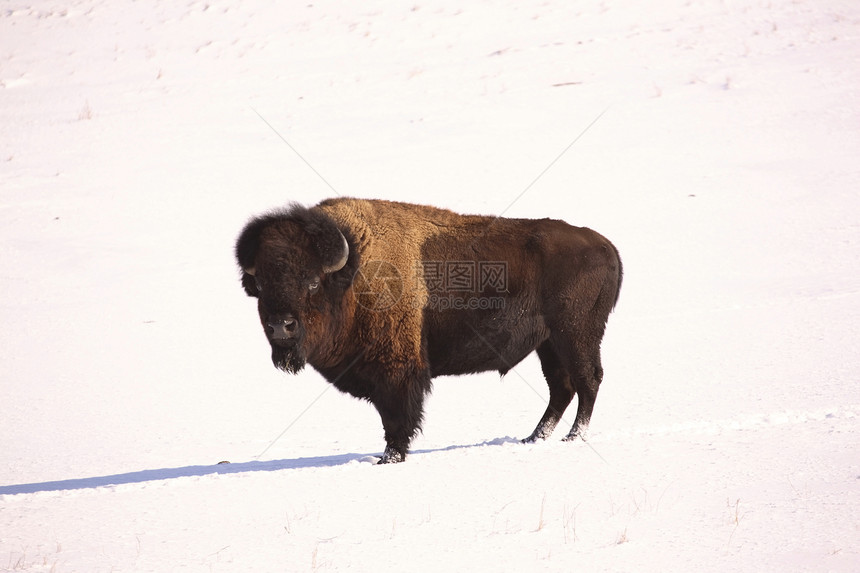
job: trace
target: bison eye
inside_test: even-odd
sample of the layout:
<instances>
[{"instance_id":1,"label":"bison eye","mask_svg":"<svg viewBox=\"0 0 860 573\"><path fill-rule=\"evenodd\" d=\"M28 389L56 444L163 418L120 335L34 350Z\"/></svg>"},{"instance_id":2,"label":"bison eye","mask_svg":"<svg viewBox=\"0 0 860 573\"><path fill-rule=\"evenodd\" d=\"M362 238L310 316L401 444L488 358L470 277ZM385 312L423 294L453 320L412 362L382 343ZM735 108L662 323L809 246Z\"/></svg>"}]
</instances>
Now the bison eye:
<instances>
[{"instance_id":1,"label":"bison eye","mask_svg":"<svg viewBox=\"0 0 860 573\"><path fill-rule=\"evenodd\" d=\"M255 278L255 282L256 288L258 292L262 292L262 286L260 280L257 278Z\"/></svg>"},{"instance_id":2,"label":"bison eye","mask_svg":"<svg viewBox=\"0 0 860 573\"><path fill-rule=\"evenodd\" d=\"M320 285L320 280L318 277L314 277L316 278L312 279L308 286L309 292L312 294L316 292L319 289Z\"/></svg>"}]
</instances>

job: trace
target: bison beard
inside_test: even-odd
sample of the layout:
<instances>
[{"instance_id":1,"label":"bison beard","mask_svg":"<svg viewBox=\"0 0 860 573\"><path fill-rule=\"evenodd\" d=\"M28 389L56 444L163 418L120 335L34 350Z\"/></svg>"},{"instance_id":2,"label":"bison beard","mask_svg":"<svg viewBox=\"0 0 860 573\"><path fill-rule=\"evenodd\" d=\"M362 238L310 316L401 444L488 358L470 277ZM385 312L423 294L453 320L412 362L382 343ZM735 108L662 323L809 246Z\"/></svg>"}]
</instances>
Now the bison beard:
<instances>
[{"instance_id":1,"label":"bison beard","mask_svg":"<svg viewBox=\"0 0 860 573\"><path fill-rule=\"evenodd\" d=\"M549 388L549 405L526 442L549 438L574 396L578 396L576 418L565 440L585 436L603 374L599 350L607 319L617 301L622 279L622 265L615 246L596 232L551 219L533 220L461 215L433 207L375 200L331 199L309 209L295 205L250 220L236 243L236 257L242 272L241 283L247 294L258 299L258 312L271 348L274 367L295 374L308 363L341 391L373 403L383 422L386 447L380 463L402 462L423 421L423 403L434 377L496 370L504 374L532 352L536 352Z\"/></svg>"},{"instance_id":2,"label":"bison beard","mask_svg":"<svg viewBox=\"0 0 860 573\"><path fill-rule=\"evenodd\" d=\"M306 357L300 345L297 342L283 346L272 343L272 361L275 367L283 371L291 374L295 374L302 370L306 363Z\"/></svg>"}]
</instances>

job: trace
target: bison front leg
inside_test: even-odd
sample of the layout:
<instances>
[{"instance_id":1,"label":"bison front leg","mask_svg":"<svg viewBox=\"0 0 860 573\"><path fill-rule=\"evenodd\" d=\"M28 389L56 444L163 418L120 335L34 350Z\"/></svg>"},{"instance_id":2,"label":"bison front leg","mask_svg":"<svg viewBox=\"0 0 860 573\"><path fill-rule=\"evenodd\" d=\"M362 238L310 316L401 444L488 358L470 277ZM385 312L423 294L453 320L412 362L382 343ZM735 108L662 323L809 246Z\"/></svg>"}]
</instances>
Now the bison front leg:
<instances>
[{"instance_id":1,"label":"bison front leg","mask_svg":"<svg viewBox=\"0 0 860 573\"><path fill-rule=\"evenodd\" d=\"M420 383L407 383L402 386L381 393L374 397L372 401L380 415L383 425L386 444L385 450L379 464L397 463L405 460L412 440L421 429L423 418L423 405L425 392Z\"/></svg>"}]
</instances>

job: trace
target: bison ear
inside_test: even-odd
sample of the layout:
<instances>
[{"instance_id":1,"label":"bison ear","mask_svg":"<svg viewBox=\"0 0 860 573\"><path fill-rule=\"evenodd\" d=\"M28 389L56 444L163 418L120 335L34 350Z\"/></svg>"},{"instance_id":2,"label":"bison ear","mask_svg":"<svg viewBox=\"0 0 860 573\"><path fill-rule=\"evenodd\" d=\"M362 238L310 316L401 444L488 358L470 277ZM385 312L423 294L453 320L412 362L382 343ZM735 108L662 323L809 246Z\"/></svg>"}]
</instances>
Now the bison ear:
<instances>
[{"instance_id":1,"label":"bison ear","mask_svg":"<svg viewBox=\"0 0 860 573\"><path fill-rule=\"evenodd\" d=\"M241 281L243 288L248 296L256 298L260 297L259 296L259 291L255 277L253 275L243 271L243 273Z\"/></svg>"},{"instance_id":2,"label":"bison ear","mask_svg":"<svg viewBox=\"0 0 860 573\"><path fill-rule=\"evenodd\" d=\"M254 297L258 297L258 292L254 275L255 273L256 256L260 245L260 237L263 229L267 221L261 218L257 218L250 221L245 227L237 240L235 251L236 260L239 266L242 270L242 286L248 295Z\"/></svg>"}]
</instances>

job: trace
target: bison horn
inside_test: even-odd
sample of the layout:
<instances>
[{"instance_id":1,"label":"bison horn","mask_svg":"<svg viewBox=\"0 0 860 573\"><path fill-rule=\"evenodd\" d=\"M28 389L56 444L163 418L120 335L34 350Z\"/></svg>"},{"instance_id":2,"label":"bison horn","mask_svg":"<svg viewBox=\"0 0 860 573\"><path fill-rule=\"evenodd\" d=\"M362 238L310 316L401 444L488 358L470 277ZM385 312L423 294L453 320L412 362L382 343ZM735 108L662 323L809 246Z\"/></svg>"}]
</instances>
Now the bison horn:
<instances>
[{"instance_id":1,"label":"bison horn","mask_svg":"<svg viewBox=\"0 0 860 573\"><path fill-rule=\"evenodd\" d=\"M323 267L323 272L328 273L337 272L345 266L349 255L349 246L347 241L343 234L339 231L338 231L342 240L342 253L338 260L331 265Z\"/></svg>"},{"instance_id":2,"label":"bison horn","mask_svg":"<svg viewBox=\"0 0 860 573\"><path fill-rule=\"evenodd\" d=\"M243 269L245 273L251 276L255 276L255 271L256 273L255 267L249 267L251 268L247 268Z\"/></svg>"}]
</instances>

